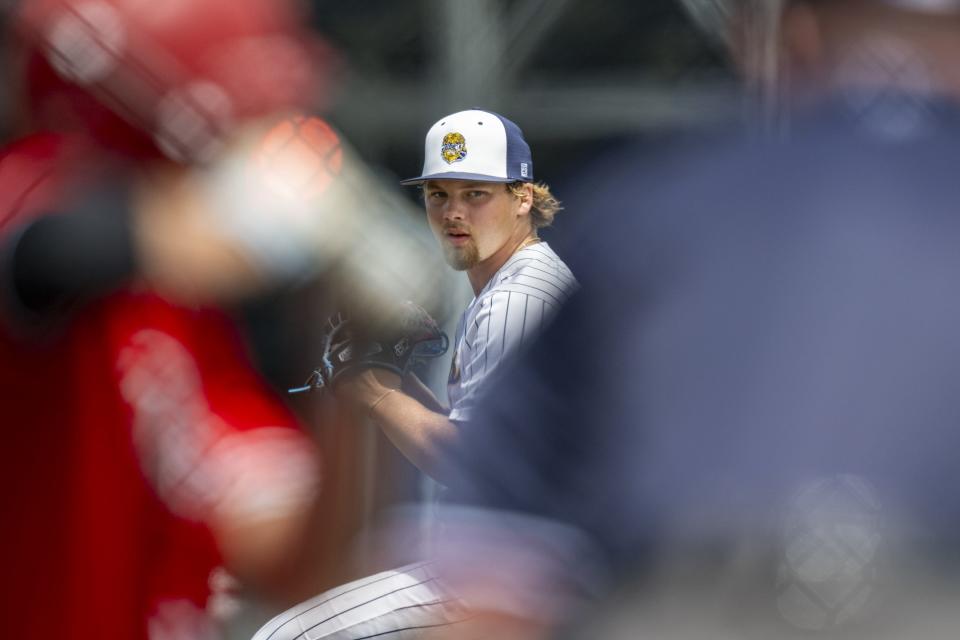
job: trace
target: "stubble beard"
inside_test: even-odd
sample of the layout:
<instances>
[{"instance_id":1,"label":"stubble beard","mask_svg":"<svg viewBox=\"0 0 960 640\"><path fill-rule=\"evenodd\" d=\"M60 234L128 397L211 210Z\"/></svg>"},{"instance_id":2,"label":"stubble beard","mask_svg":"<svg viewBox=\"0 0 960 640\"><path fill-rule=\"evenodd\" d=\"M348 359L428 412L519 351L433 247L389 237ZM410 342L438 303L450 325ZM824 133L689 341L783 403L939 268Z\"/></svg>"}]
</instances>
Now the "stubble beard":
<instances>
[{"instance_id":1,"label":"stubble beard","mask_svg":"<svg viewBox=\"0 0 960 640\"><path fill-rule=\"evenodd\" d=\"M465 271L475 266L479 263L479 255L477 247L475 243L471 242L462 247L445 247L444 253L446 260L451 267L458 271Z\"/></svg>"}]
</instances>

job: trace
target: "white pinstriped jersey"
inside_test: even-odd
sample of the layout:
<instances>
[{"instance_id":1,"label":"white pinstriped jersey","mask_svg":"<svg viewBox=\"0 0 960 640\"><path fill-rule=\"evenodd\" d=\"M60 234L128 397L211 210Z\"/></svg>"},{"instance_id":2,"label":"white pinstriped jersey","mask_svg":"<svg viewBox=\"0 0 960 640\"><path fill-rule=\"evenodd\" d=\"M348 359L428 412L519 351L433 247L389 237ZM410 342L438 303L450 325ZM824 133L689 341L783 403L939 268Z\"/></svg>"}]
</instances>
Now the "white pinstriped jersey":
<instances>
[{"instance_id":1,"label":"white pinstriped jersey","mask_svg":"<svg viewBox=\"0 0 960 640\"><path fill-rule=\"evenodd\" d=\"M544 241L524 248L512 255L463 312L456 334L455 351L448 383L448 397L451 408L449 418L454 421L468 420L485 380L541 331L577 286L577 282L568 267Z\"/></svg>"},{"instance_id":2,"label":"white pinstriped jersey","mask_svg":"<svg viewBox=\"0 0 960 640\"><path fill-rule=\"evenodd\" d=\"M464 607L447 589L437 575L433 562L422 562L357 580L325 592L298 605L275 617L260 629L252 640L368 640L373 638L395 640L411 640L424 637L432 629L442 627L449 629L469 617ZM443 637L459 637L455 632Z\"/></svg>"},{"instance_id":3,"label":"white pinstriped jersey","mask_svg":"<svg viewBox=\"0 0 960 640\"><path fill-rule=\"evenodd\" d=\"M546 243L538 243L520 250L507 261L462 314L456 336L456 346L450 381L451 420L467 420L476 400L477 390L492 373L539 333L578 285L568 268ZM418 639L434 628L444 628L447 637L460 637L453 626L463 623L470 615L441 581L431 561L403 567L352 582L319 595L279 615L262 628L252 640L366 640L372 638Z\"/></svg>"}]
</instances>

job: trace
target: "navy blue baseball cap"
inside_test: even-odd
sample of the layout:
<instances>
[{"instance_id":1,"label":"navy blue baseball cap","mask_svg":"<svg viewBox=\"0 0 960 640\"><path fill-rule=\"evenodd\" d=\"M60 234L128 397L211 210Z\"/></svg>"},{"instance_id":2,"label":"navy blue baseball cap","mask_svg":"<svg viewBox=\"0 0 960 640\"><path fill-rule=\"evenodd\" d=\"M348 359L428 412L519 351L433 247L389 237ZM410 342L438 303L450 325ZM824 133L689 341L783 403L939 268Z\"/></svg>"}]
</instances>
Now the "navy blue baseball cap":
<instances>
[{"instance_id":1,"label":"navy blue baseball cap","mask_svg":"<svg viewBox=\"0 0 960 640\"><path fill-rule=\"evenodd\" d=\"M475 109L455 113L442 118L433 125L426 135L422 175L401 181L403 185L421 184L430 179L458 179L506 183L520 181L533 182L533 166L531 152L520 128L510 120L496 113Z\"/></svg>"}]
</instances>

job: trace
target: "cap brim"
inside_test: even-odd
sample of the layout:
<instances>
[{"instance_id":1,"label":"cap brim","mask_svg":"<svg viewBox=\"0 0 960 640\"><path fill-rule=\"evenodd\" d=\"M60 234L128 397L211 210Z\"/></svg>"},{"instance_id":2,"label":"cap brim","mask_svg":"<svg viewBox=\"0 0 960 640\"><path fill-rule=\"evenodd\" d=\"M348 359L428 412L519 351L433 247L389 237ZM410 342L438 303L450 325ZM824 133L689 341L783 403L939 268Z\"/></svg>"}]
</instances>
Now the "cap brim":
<instances>
[{"instance_id":1,"label":"cap brim","mask_svg":"<svg viewBox=\"0 0 960 640\"><path fill-rule=\"evenodd\" d=\"M509 183L519 181L513 178L461 172L445 172L406 179L400 181L400 185L418 185L430 180L469 180L481 182Z\"/></svg>"}]
</instances>

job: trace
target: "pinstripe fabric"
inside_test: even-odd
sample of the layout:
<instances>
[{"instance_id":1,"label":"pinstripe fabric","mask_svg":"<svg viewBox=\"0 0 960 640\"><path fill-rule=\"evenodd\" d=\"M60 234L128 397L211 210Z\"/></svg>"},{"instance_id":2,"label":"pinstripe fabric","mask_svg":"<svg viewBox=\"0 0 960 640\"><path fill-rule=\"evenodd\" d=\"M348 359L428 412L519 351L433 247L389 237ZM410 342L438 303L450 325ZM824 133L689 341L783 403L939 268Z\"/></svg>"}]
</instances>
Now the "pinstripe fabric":
<instances>
[{"instance_id":1,"label":"pinstripe fabric","mask_svg":"<svg viewBox=\"0 0 960 640\"><path fill-rule=\"evenodd\" d=\"M434 574L432 563L418 563L358 580L328 591L302 603L277 616L258 631L252 640L365 640L369 638L383 638L391 640L404 640L421 637L425 630L454 624L467 618L463 607L447 592Z\"/></svg>"},{"instance_id":2,"label":"pinstripe fabric","mask_svg":"<svg viewBox=\"0 0 960 640\"><path fill-rule=\"evenodd\" d=\"M467 420L478 387L508 358L536 335L576 288L577 283L567 267L545 242L519 250L500 269L462 315L456 338L455 368L461 362L462 367L450 384L451 420ZM371 638L398 640L423 637L432 629L448 626L466 620L466 613L462 605L446 591L435 575L432 563L419 563L355 581L319 595L279 615L262 628L252 640L365 640Z\"/></svg>"},{"instance_id":3,"label":"pinstripe fabric","mask_svg":"<svg viewBox=\"0 0 960 640\"><path fill-rule=\"evenodd\" d=\"M451 408L450 419L456 421L468 420L478 396L478 391L503 362L536 336L576 288L577 284L571 272L547 243L542 242L524 248L510 258L471 303L461 317L455 340L456 348L448 388L448 396Z\"/></svg>"}]
</instances>

